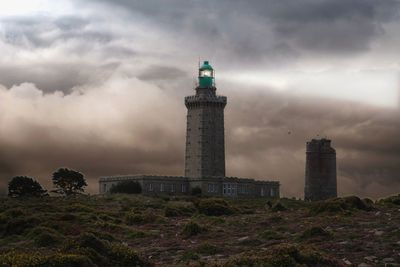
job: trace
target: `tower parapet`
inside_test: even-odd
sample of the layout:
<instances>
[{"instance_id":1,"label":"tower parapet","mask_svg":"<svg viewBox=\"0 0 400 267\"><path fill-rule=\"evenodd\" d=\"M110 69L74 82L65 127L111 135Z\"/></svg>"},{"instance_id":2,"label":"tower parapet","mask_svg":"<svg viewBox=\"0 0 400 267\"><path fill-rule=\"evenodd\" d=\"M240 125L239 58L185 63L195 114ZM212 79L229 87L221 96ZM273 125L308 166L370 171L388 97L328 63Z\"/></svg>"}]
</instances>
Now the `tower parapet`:
<instances>
[{"instance_id":1,"label":"tower parapet","mask_svg":"<svg viewBox=\"0 0 400 267\"><path fill-rule=\"evenodd\" d=\"M310 201L316 201L330 198L337 197L337 188L336 165L336 153L335 149L331 147L331 140L323 138L324 139L313 139L306 144L306 157L305 180L305 192L304 199Z\"/></svg>"}]
</instances>

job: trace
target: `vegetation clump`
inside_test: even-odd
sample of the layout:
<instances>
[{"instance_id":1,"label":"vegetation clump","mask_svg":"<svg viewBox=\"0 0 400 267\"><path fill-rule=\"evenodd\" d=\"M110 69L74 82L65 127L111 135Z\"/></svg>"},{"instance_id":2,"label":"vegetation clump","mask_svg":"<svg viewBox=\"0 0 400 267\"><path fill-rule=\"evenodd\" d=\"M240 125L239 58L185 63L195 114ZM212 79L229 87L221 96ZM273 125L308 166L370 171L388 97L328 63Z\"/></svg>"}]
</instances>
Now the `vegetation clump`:
<instances>
[{"instance_id":1,"label":"vegetation clump","mask_svg":"<svg viewBox=\"0 0 400 267\"><path fill-rule=\"evenodd\" d=\"M24 176L19 176L15 177L9 182L8 187L8 196L13 197L42 197L47 195L47 191L43 189L41 185L35 180L32 178Z\"/></svg>"},{"instance_id":2,"label":"vegetation clump","mask_svg":"<svg viewBox=\"0 0 400 267\"><path fill-rule=\"evenodd\" d=\"M189 222L185 224L183 229L182 231L182 235L187 238L197 235L205 231L205 228L201 227L200 225L193 221L189 221Z\"/></svg>"},{"instance_id":3,"label":"vegetation clump","mask_svg":"<svg viewBox=\"0 0 400 267\"><path fill-rule=\"evenodd\" d=\"M243 254L229 259L223 263L217 264L214 266L225 267L259 266L272 266L270 267L279 266L291 267L306 266L343 266L343 264L337 260L330 257L319 251L305 247L297 246L289 244L284 244L271 247L266 251L262 251L255 255Z\"/></svg>"},{"instance_id":4,"label":"vegetation clump","mask_svg":"<svg viewBox=\"0 0 400 267\"><path fill-rule=\"evenodd\" d=\"M279 202L274 203L271 208L272 211L275 212L285 211L288 210L282 203L278 201Z\"/></svg>"},{"instance_id":5,"label":"vegetation clump","mask_svg":"<svg viewBox=\"0 0 400 267\"><path fill-rule=\"evenodd\" d=\"M206 215L211 216L231 215L235 213L235 211L224 199L216 198L211 198L207 199L203 199L199 201L198 206L199 212Z\"/></svg>"},{"instance_id":6,"label":"vegetation clump","mask_svg":"<svg viewBox=\"0 0 400 267\"><path fill-rule=\"evenodd\" d=\"M384 198L380 200L379 201L380 204L393 205L400 205L400 194L392 196L385 198Z\"/></svg>"},{"instance_id":7,"label":"vegetation clump","mask_svg":"<svg viewBox=\"0 0 400 267\"><path fill-rule=\"evenodd\" d=\"M68 196L81 193L84 191L84 187L88 185L87 184L84 177L82 173L72 170L65 168L60 168L60 169L53 173L53 183L56 188L54 191L55 192L63 195Z\"/></svg>"},{"instance_id":8,"label":"vegetation clump","mask_svg":"<svg viewBox=\"0 0 400 267\"><path fill-rule=\"evenodd\" d=\"M332 236L332 234L321 227L317 226L314 226L304 231L300 237L302 239L311 239L315 238L320 239L324 239L331 238Z\"/></svg>"},{"instance_id":9,"label":"vegetation clump","mask_svg":"<svg viewBox=\"0 0 400 267\"><path fill-rule=\"evenodd\" d=\"M350 197L329 199L324 201L320 201L312 204L310 207L310 214L314 215L322 213L339 213L347 211L358 210L369 211L373 210L373 206L365 202L358 197L354 196L348 196Z\"/></svg>"},{"instance_id":10,"label":"vegetation clump","mask_svg":"<svg viewBox=\"0 0 400 267\"><path fill-rule=\"evenodd\" d=\"M192 215L197 211L193 203L189 202L170 201L166 206L164 210L164 213L166 217L177 217L190 216Z\"/></svg>"}]
</instances>

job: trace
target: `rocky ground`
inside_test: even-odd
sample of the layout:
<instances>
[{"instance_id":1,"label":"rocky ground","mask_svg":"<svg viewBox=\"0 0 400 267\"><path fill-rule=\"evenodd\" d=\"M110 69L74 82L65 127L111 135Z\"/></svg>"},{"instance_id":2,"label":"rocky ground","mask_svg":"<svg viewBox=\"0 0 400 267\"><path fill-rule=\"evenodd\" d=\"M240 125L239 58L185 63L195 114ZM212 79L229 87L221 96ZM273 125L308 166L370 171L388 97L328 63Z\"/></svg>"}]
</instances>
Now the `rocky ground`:
<instances>
[{"instance_id":1,"label":"rocky ground","mask_svg":"<svg viewBox=\"0 0 400 267\"><path fill-rule=\"evenodd\" d=\"M164 197L153 198L140 196L113 195L109 196L84 196L68 198L18 199L2 198L0 204L0 266L205 266L400 266L400 195L374 202L353 197L343 198L315 203L306 203L302 201L289 199L271 200L235 200L189 197L182 198Z\"/></svg>"}]
</instances>

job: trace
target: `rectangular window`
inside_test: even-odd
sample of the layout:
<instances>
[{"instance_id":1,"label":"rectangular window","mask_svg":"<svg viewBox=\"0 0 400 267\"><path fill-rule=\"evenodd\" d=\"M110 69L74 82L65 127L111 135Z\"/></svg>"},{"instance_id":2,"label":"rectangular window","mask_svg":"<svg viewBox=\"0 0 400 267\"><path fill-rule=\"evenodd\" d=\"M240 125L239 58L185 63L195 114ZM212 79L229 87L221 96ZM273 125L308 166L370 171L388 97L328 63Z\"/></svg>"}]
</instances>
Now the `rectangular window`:
<instances>
[{"instance_id":1,"label":"rectangular window","mask_svg":"<svg viewBox=\"0 0 400 267\"><path fill-rule=\"evenodd\" d=\"M171 184L171 192L175 192L175 184Z\"/></svg>"},{"instance_id":2,"label":"rectangular window","mask_svg":"<svg viewBox=\"0 0 400 267\"><path fill-rule=\"evenodd\" d=\"M104 184L103 187L103 192L107 192L107 184Z\"/></svg>"},{"instance_id":3,"label":"rectangular window","mask_svg":"<svg viewBox=\"0 0 400 267\"><path fill-rule=\"evenodd\" d=\"M264 188L261 188L261 196L264 196Z\"/></svg>"},{"instance_id":4,"label":"rectangular window","mask_svg":"<svg viewBox=\"0 0 400 267\"><path fill-rule=\"evenodd\" d=\"M224 195L227 194L227 185L225 184L223 184L223 193Z\"/></svg>"},{"instance_id":5,"label":"rectangular window","mask_svg":"<svg viewBox=\"0 0 400 267\"><path fill-rule=\"evenodd\" d=\"M270 196L273 197L276 195L273 193L275 193L273 188L271 188L270 191Z\"/></svg>"},{"instance_id":6,"label":"rectangular window","mask_svg":"<svg viewBox=\"0 0 400 267\"><path fill-rule=\"evenodd\" d=\"M182 184L181 186L181 190L182 192L186 192L186 184Z\"/></svg>"},{"instance_id":7,"label":"rectangular window","mask_svg":"<svg viewBox=\"0 0 400 267\"><path fill-rule=\"evenodd\" d=\"M163 192L164 190L164 185L162 182L160 185L160 192Z\"/></svg>"},{"instance_id":8,"label":"rectangular window","mask_svg":"<svg viewBox=\"0 0 400 267\"><path fill-rule=\"evenodd\" d=\"M212 184L209 183L208 186L208 192L212 192Z\"/></svg>"},{"instance_id":9,"label":"rectangular window","mask_svg":"<svg viewBox=\"0 0 400 267\"><path fill-rule=\"evenodd\" d=\"M147 190L152 191L153 191L153 184L151 182L149 185L149 189Z\"/></svg>"}]
</instances>

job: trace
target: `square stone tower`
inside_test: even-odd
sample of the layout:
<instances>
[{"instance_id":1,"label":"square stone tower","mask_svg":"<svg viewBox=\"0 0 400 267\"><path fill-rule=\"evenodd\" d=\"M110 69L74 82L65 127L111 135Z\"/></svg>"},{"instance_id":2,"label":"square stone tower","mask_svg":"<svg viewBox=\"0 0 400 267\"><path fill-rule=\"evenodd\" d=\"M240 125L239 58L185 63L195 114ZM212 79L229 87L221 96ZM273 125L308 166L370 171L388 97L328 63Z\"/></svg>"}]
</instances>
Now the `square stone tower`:
<instances>
[{"instance_id":1,"label":"square stone tower","mask_svg":"<svg viewBox=\"0 0 400 267\"><path fill-rule=\"evenodd\" d=\"M185 176L191 178L214 177L212 176L225 177L225 155L224 132L224 111L227 101L227 97L216 95L216 89L214 79L214 71L207 60L199 69L199 82L196 88L196 95L185 97L185 104L188 110L187 115L186 152L185 153Z\"/></svg>"},{"instance_id":2,"label":"square stone tower","mask_svg":"<svg viewBox=\"0 0 400 267\"><path fill-rule=\"evenodd\" d=\"M331 147L331 140L326 139L313 139L309 142L307 142L306 149L306 157L305 180L305 192L304 199L307 201L317 201L337 197L337 185L336 162L336 153L335 149Z\"/></svg>"}]
</instances>

